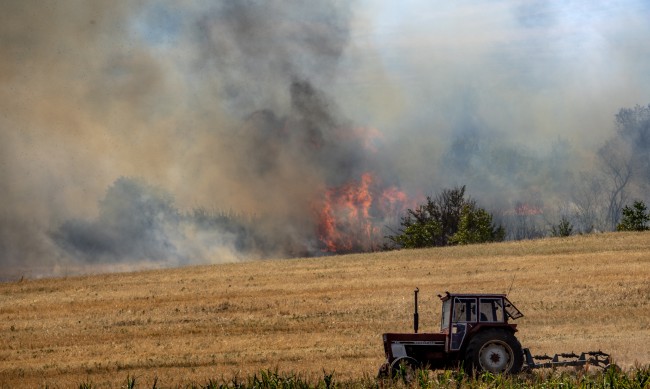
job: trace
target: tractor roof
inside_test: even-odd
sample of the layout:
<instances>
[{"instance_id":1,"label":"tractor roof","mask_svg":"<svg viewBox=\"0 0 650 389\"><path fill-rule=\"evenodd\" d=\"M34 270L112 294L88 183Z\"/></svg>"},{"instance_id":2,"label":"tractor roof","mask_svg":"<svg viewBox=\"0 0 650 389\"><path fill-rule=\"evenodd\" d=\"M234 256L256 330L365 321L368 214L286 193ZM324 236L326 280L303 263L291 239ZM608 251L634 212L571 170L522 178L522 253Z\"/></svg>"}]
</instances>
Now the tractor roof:
<instances>
[{"instance_id":1,"label":"tractor roof","mask_svg":"<svg viewBox=\"0 0 650 389\"><path fill-rule=\"evenodd\" d=\"M479 293L451 293L447 291L446 291L444 295L438 295L439 298L443 301L453 297L484 297L482 298L488 297L486 298L495 297L502 297L506 298L506 294L501 294Z\"/></svg>"},{"instance_id":2,"label":"tractor roof","mask_svg":"<svg viewBox=\"0 0 650 389\"><path fill-rule=\"evenodd\" d=\"M453 297L457 297L464 298L462 297L473 298L503 298L505 305L505 310L509 318L514 319L520 318L524 316L508 299L506 294L475 293L451 293L446 291L444 295L437 295L443 301L449 300Z\"/></svg>"}]
</instances>

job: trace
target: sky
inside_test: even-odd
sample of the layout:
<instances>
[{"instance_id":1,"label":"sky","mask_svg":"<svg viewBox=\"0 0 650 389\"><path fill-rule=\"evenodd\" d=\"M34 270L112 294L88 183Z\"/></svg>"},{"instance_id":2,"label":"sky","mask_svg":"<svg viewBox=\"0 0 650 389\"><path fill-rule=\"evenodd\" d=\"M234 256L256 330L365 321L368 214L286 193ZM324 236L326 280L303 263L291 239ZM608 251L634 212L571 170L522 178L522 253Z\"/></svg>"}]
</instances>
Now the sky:
<instances>
[{"instance_id":1,"label":"sky","mask_svg":"<svg viewBox=\"0 0 650 389\"><path fill-rule=\"evenodd\" d=\"M565 193L548 182L561 178L537 177L538 171L517 161L538 165L563 141L571 152L567 162L574 171L591 169L596 149L615 133L614 115L622 108L650 104L650 3L642 0L610 1L405 1L367 0L345 1L140 1L90 2L71 0L52 2L6 0L0 8L0 274L61 275L101 265L111 270L127 269L161 250L125 252L114 247L127 240L124 222L115 221L117 198L129 203L133 198L173 199L173 207L183 213L198 208L255 215L278 221L261 227L267 239L283 243L278 255L300 255L316 251L322 222L308 215L329 189L362 182L364 172L373 170L376 191L399 190L414 198L434 193L445 187L467 184L473 196L501 209L531 198L558 198ZM153 261L155 266L232 261L244 257L226 235L207 234L195 225L184 225L182 233L169 233L170 217L161 217L162 228L148 239L173 248L172 260ZM89 259L88 242L107 248L101 259ZM372 214L379 225L384 215Z\"/></svg>"}]
</instances>

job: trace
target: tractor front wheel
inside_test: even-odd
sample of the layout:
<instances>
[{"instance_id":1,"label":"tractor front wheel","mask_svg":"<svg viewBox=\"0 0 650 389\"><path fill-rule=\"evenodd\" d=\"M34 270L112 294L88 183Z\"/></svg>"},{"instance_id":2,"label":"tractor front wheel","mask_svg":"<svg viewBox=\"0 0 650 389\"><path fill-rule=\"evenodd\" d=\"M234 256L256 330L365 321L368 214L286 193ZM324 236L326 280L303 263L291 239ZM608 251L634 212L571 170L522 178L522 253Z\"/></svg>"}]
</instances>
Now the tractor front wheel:
<instances>
[{"instance_id":1,"label":"tractor front wheel","mask_svg":"<svg viewBox=\"0 0 650 389\"><path fill-rule=\"evenodd\" d=\"M417 370L420 368L420 364L414 359L410 357L403 357L395 360L390 366L389 370L391 375L393 379L402 379L405 384L407 385L415 380Z\"/></svg>"},{"instance_id":2,"label":"tractor front wheel","mask_svg":"<svg viewBox=\"0 0 650 389\"><path fill-rule=\"evenodd\" d=\"M484 371L488 371L494 373L518 373L521 369L523 362L523 354L521 345L514 335L509 331L497 329L488 329L477 334L472 338L466 350L465 357L465 367L477 372Z\"/></svg>"}]
</instances>

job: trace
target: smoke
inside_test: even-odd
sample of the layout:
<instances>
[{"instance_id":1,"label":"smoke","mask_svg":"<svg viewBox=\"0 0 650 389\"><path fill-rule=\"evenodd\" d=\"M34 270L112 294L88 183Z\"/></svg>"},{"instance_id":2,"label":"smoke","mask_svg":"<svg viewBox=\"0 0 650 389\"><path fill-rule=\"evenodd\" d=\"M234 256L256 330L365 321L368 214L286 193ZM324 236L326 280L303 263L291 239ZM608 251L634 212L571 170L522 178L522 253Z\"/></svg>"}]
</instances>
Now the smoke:
<instances>
[{"instance_id":1,"label":"smoke","mask_svg":"<svg viewBox=\"0 0 650 389\"><path fill-rule=\"evenodd\" d=\"M52 275L91 271L234 261L249 258L324 254L331 251L374 250L403 207L447 187L466 184L471 195L489 209L513 210L519 202L546 209L574 194L576 177L593 173L596 150L615 133L614 115L622 108L649 103L648 48L639 37L649 35L648 8L641 0L606 5L577 1L436 4L413 0L398 6L379 0L301 2L297 1L148 2L115 1L111 3L6 1L0 7L0 277Z\"/></svg>"},{"instance_id":2,"label":"smoke","mask_svg":"<svg viewBox=\"0 0 650 389\"><path fill-rule=\"evenodd\" d=\"M340 93L346 101L343 105L368 115L368 123L382 129L394 152L402 188L411 194L419 190L435 194L443 188L466 184L469 193L488 209L509 216L537 218L540 225L552 223L558 212L574 212L576 193L598 186L608 191L597 151L614 134L616 113L622 108L646 103L650 95L641 89L650 86L650 80L640 67L647 65L649 48L637 38L648 33L650 28L644 21L650 11L646 2L635 1L607 4L579 1L502 1L485 4L463 1L446 4L410 1L397 8L389 4L373 9L367 17L379 26L367 39L375 44L373 53L364 47L358 58L372 58L383 66L374 74L390 81L390 88L361 84L363 92ZM347 102L347 95L377 94L382 103L394 107L389 118ZM537 216L516 214L519 203L544 211ZM635 196L648 196L641 191L627 186ZM359 73L351 72L345 78L360 79ZM407 150L408 158L399 157Z\"/></svg>"},{"instance_id":3,"label":"smoke","mask_svg":"<svg viewBox=\"0 0 650 389\"><path fill-rule=\"evenodd\" d=\"M184 260L177 251L173 234L180 230L180 216L169 196L135 180L120 178L108 189L105 198L99 203L99 215L95 221L71 220L64 222L54 234L54 238L62 247L89 262L100 262L118 260L173 260L181 262Z\"/></svg>"}]
</instances>

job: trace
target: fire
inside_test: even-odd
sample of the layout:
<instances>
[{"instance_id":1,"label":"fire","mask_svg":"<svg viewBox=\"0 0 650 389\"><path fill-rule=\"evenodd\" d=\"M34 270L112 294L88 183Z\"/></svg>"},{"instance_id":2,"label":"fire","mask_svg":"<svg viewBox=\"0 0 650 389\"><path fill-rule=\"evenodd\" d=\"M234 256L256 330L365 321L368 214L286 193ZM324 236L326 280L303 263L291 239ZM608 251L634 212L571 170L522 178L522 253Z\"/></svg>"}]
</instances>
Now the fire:
<instances>
[{"instance_id":1,"label":"fire","mask_svg":"<svg viewBox=\"0 0 650 389\"><path fill-rule=\"evenodd\" d=\"M378 247L382 239L381 228L390 217L403 209L407 196L394 185L383 189L372 173L367 172L361 175L360 179L351 181L341 186L328 189L324 194L324 198L318 210L319 215L318 232L323 252L350 252L371 251Z\"/></svg>"}]
</instances>

